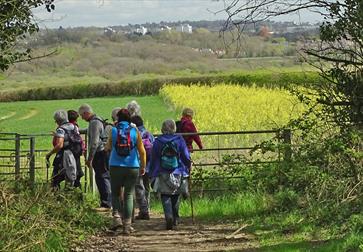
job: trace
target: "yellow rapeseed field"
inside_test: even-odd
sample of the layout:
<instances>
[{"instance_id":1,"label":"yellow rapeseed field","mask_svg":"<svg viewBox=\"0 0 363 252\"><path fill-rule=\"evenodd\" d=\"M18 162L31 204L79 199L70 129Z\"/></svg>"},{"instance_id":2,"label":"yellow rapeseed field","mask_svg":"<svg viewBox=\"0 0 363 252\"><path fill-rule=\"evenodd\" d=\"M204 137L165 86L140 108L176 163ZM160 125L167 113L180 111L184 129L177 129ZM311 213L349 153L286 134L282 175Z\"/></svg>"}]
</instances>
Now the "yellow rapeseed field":
<instances>
[{"instance_id":1,"label":"yellow rapeseed field","mask_svg":"<svg viewBox=\"0 0 363 252\"><path fill-rule=\"evenodd\" d=\"M291 119L296 117L303 112L304 106L293 96L287 90L279 89L273 89L250 86L252 87L226 84L220 84L212 86L194 85L190 86L176 85L169 84L163 87L160 92L161 96L172 106L179 112L185 107L192 107L195 111L195 115L194 120L198 130L202 132L211 131L229 131L260 130L278 128L282 127Z\"/></svg>"}]
</instances>

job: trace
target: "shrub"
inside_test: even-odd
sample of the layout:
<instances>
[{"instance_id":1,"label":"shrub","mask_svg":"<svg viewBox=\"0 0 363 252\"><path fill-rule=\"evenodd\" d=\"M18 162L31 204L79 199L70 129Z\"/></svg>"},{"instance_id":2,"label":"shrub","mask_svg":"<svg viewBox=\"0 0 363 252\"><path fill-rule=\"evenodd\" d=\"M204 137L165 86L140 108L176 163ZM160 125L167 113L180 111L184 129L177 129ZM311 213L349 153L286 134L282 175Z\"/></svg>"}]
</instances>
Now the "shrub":
<instances>
[{"instance_id":1,"label":"shrub","mask_svg":"<svg viewBox=\"0 0 363 252\"><path fill-rule=\"evenodd\" d=\"M82 193L79 191L58 192L54 193L46 186L39 186L32 191L24 184L18 184L15 190L3 183L0 186L0 221L0 251L7 251L23 250L30 251L66 251L73 242L84 239L87 234L91 234L105 225L105 218L90 209L94 203L88 197L82 201Z\"/></svg>"}]
</instances>

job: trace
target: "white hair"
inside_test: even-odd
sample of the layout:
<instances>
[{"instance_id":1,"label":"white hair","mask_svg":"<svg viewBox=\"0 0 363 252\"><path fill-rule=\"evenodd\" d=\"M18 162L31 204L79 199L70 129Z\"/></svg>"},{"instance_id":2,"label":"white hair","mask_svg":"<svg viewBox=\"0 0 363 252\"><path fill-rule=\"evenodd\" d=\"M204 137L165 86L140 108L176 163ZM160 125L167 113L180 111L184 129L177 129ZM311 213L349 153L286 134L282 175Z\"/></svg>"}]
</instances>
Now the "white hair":
<instances>
[{"instance_id":1,"label":"white hair","mask_svg":"<svg viewBox=\"0 0 363 252\"><path fill-rule=\"evenodd\" d=\"M171 119L166 119L168 120L165 120L162 124L161 132L164 134L174 134L176 131L176 126L175 121Z\"/></svg>"},{"instance_id":2,"label":"white hair","mask_svg":"<svg viewBox=\"0 0 363 252\"><path fill-rule=\"evenodd\" d=\"M66 110L61 109L56 111L55 111L53 116L54 120L58 123L56 124L62 124L68 122L68 115Z\"/></svg>"},{"instance_id":3,"label":"white hair","mask_svg":"<svg viewBox=\"0 0 363 252\"><path fill-rule=\"evenodd\" d=\"M116 107L112 110L111 115L112 119L114 122L119 120L118 119L117 113L121 110L121 107Z\"/></svg>"},{"instance_id":4,"label":"white hair","mask_svg":"<svg viewBox=\"0 0 363 252\"><path fill-rule=\"evenodd\" d=\"M132 100L132 101L128 103L126 107L129 112L131 117L136 115L141 116L141 108L139 104L134 100Z\"/></svg>"},{"instance_id":5,"label":"white hair","mask_svg":"<svg viewBox=\"0 0 363 252\"><path fill-rule=\"evenodd\" d=\"M85 113L86 112L93 113L92 107L90 105L86 104L83 104L79 107L78 112L80 115L81 115Z\"/></svg>"}]
</instances>

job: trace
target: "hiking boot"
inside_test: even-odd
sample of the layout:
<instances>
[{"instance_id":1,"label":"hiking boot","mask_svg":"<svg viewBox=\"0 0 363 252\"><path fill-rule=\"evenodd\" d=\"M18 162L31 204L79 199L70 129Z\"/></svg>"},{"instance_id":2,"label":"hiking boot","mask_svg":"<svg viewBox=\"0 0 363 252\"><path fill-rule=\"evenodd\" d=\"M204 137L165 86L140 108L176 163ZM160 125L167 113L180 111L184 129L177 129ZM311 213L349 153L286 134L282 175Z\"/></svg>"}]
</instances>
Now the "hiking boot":
<instances>
[{"instance_id":1,"label":"hiking boot","mask_svg":"<svg viewBox=\"0 0 363 252\"><path fill-rule=\"evenodd\" d=\"M173 228L173 219L171 218L167 218L166 221L166 230L172 230Z\"/></svg>"},{"instance_id":2,"label":"hiking boot","mask_svg":"<svg viewBox=\"0 0 363 252\"><path fill-rule=\"evenodd\" d=\"M115 231L120 228L122 227L122 220L120 214L116 211L112 213L113 217L112 224L110 228L110 230Z\"/></svg>"},{"instance_id":3,"label":"hiking boot","mask_svg":"<svg viewBox=\"0 0 363 252\"><path fill-rule=\"evenodd\" d=\"M114 215L112 222L112 226L111 224L110 230L115 231L120 228L122 227L122 221L120 217L115 217Z\"/></svg>"},{"instance_id":4,"label":"hiking boot","mask_svg":"<svg viewBox=\"0 0 363 252\"><path fill-rule=\"evenodd\" d=\"M125 219L127 220L123 220L123 232L121 232L125 235L130 235L133 231L134 233L134 228L131 227L131 219Z\"/></svg>"},{"instance_id":5,"label":"hiking boot","mask_svg":"<svg viewBox=\"0 0 363 252\"><path fill-rule=\"evenodd\" d=\"M150 220L150 216L148 212L147 213L143 213L139 212L140 213L136 216L135 217L136 220Z\"/></svg>"}]
</instances>

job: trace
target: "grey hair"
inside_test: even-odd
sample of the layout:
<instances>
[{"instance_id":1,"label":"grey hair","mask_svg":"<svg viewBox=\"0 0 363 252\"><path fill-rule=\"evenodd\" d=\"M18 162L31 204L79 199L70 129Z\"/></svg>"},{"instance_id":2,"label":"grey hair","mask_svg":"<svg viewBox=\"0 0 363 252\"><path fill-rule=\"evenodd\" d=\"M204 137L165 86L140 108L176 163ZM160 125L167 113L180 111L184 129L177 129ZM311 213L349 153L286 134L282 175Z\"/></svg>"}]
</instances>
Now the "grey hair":
<instances>
[{"instance_id":1,"label":"grey hair","mask_svg":"<svg viewBox=\"0 0 363 252\"><path fill-rule=\"evenodd\" d=\"M134 100L132 100L132 101L128 103L126 107L129 112L131 117L134 116L141 116L141 108L139 104Z\"/></svg>"},{"instance_id":2,"label":"grey hair","mask_svg":"<svg viewBox=\"0 0 363 252\"><path fill-rule=\"evenodd\" d=\"M54 120L58 123L56 124L62 124L68 122L68 115L66 110L61 109L56 111L55 111L53 116Z\"/></svg>"},{"instance_id":3,"label":"grey hair","mask_svg":"<svg viewBox=\"0 0 363 252\"><path fill-rule=\"evenodd\" d=\"M117 113L121 110L121 107L116 107L112 110L111 115L112 119L114 122L119 120L118 119Z\"/></svg>"},{"instance_id":4,"label":"grey hair","mask_svg":"<svg viewBox=\"0 0 363 252\"><path fill-rule=\"evenodd\" d=\"M162 124L161 132L164 134L174 134L176 131L176 125L175 121L171 119L166 119L168 120L165 120Z\"/></svg>"},{"instance_id":5,"label":"grey hair","mask_svg":"<svg viewBox=\"0 0 363 252\"><path fill-rule=\"evenodd\" d=\"M79 107L78 112L80 115L81 115L85 113L86 112L93 113L92 107L90 105L86 104L83 104Z\"/></svg>"}]
</instances>

